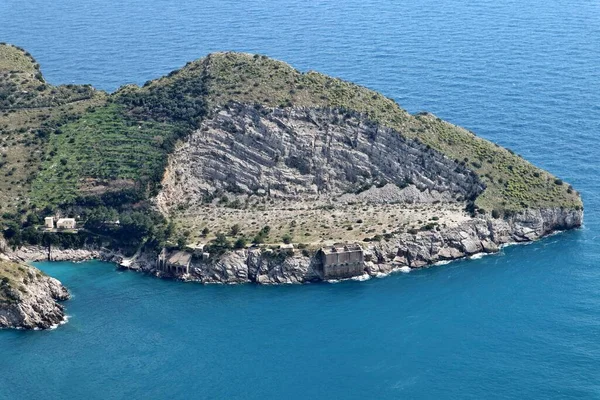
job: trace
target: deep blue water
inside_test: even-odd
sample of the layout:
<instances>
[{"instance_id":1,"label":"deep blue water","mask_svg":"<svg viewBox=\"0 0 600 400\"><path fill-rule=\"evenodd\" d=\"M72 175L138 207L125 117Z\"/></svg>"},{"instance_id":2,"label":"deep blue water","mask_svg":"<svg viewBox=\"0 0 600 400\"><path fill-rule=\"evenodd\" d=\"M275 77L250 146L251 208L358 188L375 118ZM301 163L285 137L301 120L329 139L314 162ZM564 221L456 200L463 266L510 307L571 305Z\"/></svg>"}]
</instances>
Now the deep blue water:
<instances>
[{"instance_id":1,"label":"deep blue water","mask_svg":"<svg viewBox=\"0 0 600 400\"><path fill-rule=\"evenodd\" d=\"M0 331L0 398L210 398L288 399L415 398L600 398L600 144L600 3L594 0L479 0L408 0L404 1L364 0L196 1L4 0L0 2L0 40L23 46L37 58L50 83L90 83L109 92L126 83L142 83L213 51L234 50L263 53L288 62L302 70L314 69L380 90L410 111L427 110L504 145L573 184L582 194L586 208L584 229L551 237L532 245L507 248L499 255L369 281L285 287L205 286L163 281L133 273L115 272L112 265L100 263L38 265L70 287L74 298L65 304L71 321L57 330L45 332Z\"/></svg>"}]
</instances>

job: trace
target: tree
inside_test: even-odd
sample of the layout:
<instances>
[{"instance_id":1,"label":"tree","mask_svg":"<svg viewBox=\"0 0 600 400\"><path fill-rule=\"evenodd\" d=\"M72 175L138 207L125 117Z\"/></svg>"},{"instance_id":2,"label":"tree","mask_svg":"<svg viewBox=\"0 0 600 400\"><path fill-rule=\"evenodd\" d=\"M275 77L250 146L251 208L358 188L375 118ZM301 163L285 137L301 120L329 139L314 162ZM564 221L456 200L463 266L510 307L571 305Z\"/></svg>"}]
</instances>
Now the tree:
<instances>
[{"instance_id":1,"label":"tree","mask_svg":"<svg viewBox=\"0 0 600 400\"><path fill-rule=\"evenodd\" d=\"M219 232L216 236L215 240L213 242L214 245L220 247L227 249L231 249L231 245L225 234Z\"/></svg>"},{"instance_id":2,"label":"tree","mask_svg":"<svg viewBox=\"0 0 600 400\"><path fill-rule=\"evenodd\" d=\"M227 238L223 233L218 233L216 237L206 248L209 253L217 255L224 253L226 251L231 249L231 244Z\"/></svg>"},{"instance_id":3,"label":"tree","mask_svg":"<svg viewBox=\"0 0 600 400\"><path fill-rule=\"evenodd\" d=\"M232 236L236 236L240 233L241 229L239 224L236 224L232 226L230 232Z\"/></svg>"},{"instance_id":4,"label":"tree","mask_svg":"<svg viewBox=\"0 0 600 400\"><path fill-rule=\"evenodd\" d=\"M283 235L282 239L285 244L288 244L292 242L292 238L290 234L287 234Z\"/></svg>"}]
</instances>

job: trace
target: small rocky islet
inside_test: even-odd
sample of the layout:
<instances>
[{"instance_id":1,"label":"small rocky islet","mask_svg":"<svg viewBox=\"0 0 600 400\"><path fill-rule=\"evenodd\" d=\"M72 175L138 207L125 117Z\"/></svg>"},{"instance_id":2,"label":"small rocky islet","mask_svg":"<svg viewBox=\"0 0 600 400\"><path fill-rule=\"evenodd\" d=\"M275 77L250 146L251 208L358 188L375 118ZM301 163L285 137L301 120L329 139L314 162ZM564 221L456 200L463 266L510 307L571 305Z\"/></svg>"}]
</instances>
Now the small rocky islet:
<instances>
[{"instance_id":1,"label":"small rocky islet","mask_svg":"<svg viewBox=\"0 0 600 400\"><path fill-rule=\"evenodd\" d=\"M264 56L236 53L213 53L144 86L126 85L110 95L87 85L51 85L44 80L39 64L24 49L0 43L0 195L3 231L0 297L0 327L49 328L64 320L64 310L57 302L68 298L68 292L59 282L22 262L41 260L69 260L102 259L159 276L206 283L299 283L387 274L400 269L417 268L483 253L495 253L505 244L534 241L553 232L581 227L584 206L576 189L510 151L428 113L411 115L389 98L361 86L313 72L302 73L284 63Z\"/></svg>"}]
</instances>

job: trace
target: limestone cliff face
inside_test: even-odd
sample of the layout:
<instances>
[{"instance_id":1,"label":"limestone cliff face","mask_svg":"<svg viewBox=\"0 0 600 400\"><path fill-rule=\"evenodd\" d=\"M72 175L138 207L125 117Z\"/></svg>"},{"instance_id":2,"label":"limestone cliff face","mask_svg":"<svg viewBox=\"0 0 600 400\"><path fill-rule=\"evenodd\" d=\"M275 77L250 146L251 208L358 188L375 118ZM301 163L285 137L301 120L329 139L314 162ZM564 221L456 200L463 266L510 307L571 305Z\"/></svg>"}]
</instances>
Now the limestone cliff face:
<instances>
[{"instance_id":1,"label":"limestone cliff face","mask_svg":"<svg viewBox=\"0 0 600 400\"><path fill-rule=\"evenodd\" d=\"M24 265L18 266L24 271L20 282L13 281L9 283L0 281L0 328L41 329L46 329L56 326L65 320L64 308L56 302L66 300L70 297L66 288L57 280L42 274L38 269Z\"/></svg>"},{"instance_id":2,"label":"limestone cliff face","mask_svg":"<svg viewBox=\"0 0 600 400\"><path fill-rule=\"evenodd\" d=\"M314 204L325 199L333 199L332 213L339 212L347 204L402 204L424 205L427 216L420 221L420 229L407 229L406 219L386 221L387 233L385 240L361 242L366 252L365 275L385 274L402 267L421 268L438 262L452 260L477 254L497 252L502 245L535 240L556 231L580 227L584 213L578 208L556 208L530 209L502 218L493 218L490 213L471 216L465 211L459 211L429 227L423 222L435 215L432 204L439 210L453 206L460 210L484 191L485 186L474 173L464 165L448 158L416 140L408 139L394 130L380 126L361 114L332 109L306 108L268 108L231 103L217 110L202 122L201 127L187 138L170 157L162 188L157 198L160 209L166 213L184 206L201 206L211 202L215 193L228 193L250 197L255 195ZM296 254L288 257L276 257L263 249L255 248L229 252L209 262L194 261L190 275L183 278L209 283L233 283L254 282L263 284L298 283L320 280L317 260L312 256ZM215 219L222 210L213 208L206 218Z\"/></svg>"},{"instance_id":3,"label":"limestone cliff face","mask_svg":"<svg viewBox=\"0 0 600 400\"><path fill-rule=\"evenodd\" d=\"M448 261L481 253L493 253L498 251L500 246L508 244L533 241L556 231L575 228L581 226L583 217L583 212L579 210L563 209L557 209L529 210L506 219L480 218L474 218L455 227L438 231L421 232L414 235L408 234L402 234L392 240L381 242L373 247L374 259L367 267L369 274L386 273L397 267L419 268L441 261Z\"/></svg>"},{"instance_id":4,"label":"limestone cliff face","mask_svg":"<svg viewBox=\"0 0 600 400\"><path fill-rule=\"evenodd\" d=\"M411 202L458 201L475 197L484 190L484 186L470 170L417 141L406 138L391 129L379 126L358 113L327 109L294 108L286 109L266 109L233 103L215 112L212 118L207 118L202 124L171 157L158 202L163 211L200 202L206 196L218 190L249 195L266 194L275 198L301 199L319 196L338 196L348 193L357 193L374 185L378 188L390 183L407 190L398 198Z\"/></svg>"}]
</instances>

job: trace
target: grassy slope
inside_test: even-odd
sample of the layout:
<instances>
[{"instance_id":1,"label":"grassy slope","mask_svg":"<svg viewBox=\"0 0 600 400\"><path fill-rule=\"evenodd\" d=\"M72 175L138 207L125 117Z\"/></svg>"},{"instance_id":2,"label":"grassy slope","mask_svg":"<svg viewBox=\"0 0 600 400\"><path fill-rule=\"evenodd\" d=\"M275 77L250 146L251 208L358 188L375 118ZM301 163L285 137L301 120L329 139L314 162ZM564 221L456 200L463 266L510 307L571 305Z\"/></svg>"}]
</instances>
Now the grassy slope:
<instances>
[{"instance_id":1,"label":"grassy slope","mask_svg":"<svg viewBox=\"0 0 600 400\"><path fill-rule=\"evenodd\" d=\"M33 202L42 206L45 202L58 203L73 198L85 190L85 182L112 181L118 180L137 181L148 179L158 171L163 171L166 155L160 146L164 133L171 128L159 123L141 121L134 123L123 118L121 107L115 104L109 104L88 113L78 120L62 127L61 134L51 135L48 148L55 154L43 164L43 168L33 183Z\"/></svg>"},{"instance_id":2,"label":"grassy slope","mask_svg":"<svg viewBox=\"0 0 600 400\"><path fill-rule=\"evenodd\" d=\"M24 291L24 285L26 285L28 281L33 279L35 274L39 276L43 275L43 273L37 269L32 267L5 260L0 260L0 304L4 302L11 302L15 300L9 293L9 288Z\"/></svg>"},{"instance_id":3,"label":"grassy slope","mask_svg":"<svg viewBox=\"0 0 600 400\"><path fill-rule=\"evenodd\" d=\"M31 206L32 184L42 166L43 161L50 156L48 143L51 132L60 124L76 118L86 112L87 108L105 103L106 95L88 86L53 86L45 83L35 60L22 49L9 45L0 45L0 213L11 212L25 212Z\"/></svg>"},{"instance_id":4,"label":"grassy slope","mask_svg":"<svg viewBox=\"0 0 600 400\"><path fill-rule=\"evenodd\" d=\"M89 85L67 85L55 86L47 84L44 80L39 65L31 55L20 48L8 45L0 45L0 109L5 110L31 108L48 107L90 99L94 96L95 90Z\"/></svg>"}]
</instances>

